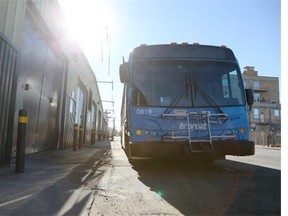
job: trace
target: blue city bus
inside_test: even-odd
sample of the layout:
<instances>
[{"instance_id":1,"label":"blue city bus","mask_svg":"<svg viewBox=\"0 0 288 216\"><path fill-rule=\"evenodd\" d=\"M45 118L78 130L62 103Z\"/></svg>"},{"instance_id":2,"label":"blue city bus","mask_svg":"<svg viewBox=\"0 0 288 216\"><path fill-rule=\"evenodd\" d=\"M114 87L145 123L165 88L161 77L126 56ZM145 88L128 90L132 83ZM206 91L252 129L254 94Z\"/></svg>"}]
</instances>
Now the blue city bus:
<instances>
[{"instance_id":1,"label":"blue city bus","mask_svg":"<svg viewBox=\"0 0 288 216\"><path fill-rule=\"evenodd\" d=\"M253 90L244 88L240 68L232 50L224 46L213 46L183 43L179 44L172 43L163 45L142 45L136 48L130 53L128 62L123 61L119 68L120 80L124 83L121 114L121 144L129 159L147 159L163 157L207 157L213 159L224 159L226 155L246 156L255 154L255 143L249 140L249 126L248 113L253 103Z\"/></svg>"}]
</instances>

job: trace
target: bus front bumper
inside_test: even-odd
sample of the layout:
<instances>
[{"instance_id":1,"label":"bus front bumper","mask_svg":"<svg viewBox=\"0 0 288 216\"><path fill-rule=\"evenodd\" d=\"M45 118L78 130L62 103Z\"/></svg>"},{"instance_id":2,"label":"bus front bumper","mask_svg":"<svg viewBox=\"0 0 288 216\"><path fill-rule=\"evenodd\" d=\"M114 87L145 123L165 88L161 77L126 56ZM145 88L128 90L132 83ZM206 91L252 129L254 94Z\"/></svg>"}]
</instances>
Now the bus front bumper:
<instances>
[{"instance_id":1,"label":"bus front bumper","mask_svg":"<svg viewBox=\"0 0 288 216\"><path fill-rule=\"evenodd\" d=\"M255 153L255 143L252 141L224 141L226 142L220 141L213 141L214 151L215 154L223 154L228 155L243 156L254 155Z\"/></svg>"},{"instance_id":2,"label":"bus front bumper","mask_svg":"<svg viewBox=\"0 0 288 216\"><path fill-rule=\"evenodd\" d=\"M155 157L162 156L185 155L201 154L224 155L229 155L242 156L255 155L255 146L254 142L250 141L238 141L231 140L227 141L213 141L213 145L212 149L210 143L192 143L192 152L188 142L136 142L129 145L130 149L130 153L132 157ZM204 146L203 151L197 147L197 151L193 151L195 150L193 146Z\"/></svg>"}]
</instances>

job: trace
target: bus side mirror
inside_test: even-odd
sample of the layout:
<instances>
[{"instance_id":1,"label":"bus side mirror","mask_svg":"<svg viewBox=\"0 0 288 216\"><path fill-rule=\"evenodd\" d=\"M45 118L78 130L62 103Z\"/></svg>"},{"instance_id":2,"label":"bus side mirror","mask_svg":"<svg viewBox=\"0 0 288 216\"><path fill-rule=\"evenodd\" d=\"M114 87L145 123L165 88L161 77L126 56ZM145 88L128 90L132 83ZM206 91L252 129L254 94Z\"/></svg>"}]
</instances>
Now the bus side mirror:
<instances>
[{"instance_id":1,"label":"bus side mirror","mask_svg":"<svg viewBox=\"0 0 288 216\"><path fill-rule=\"evenodd\" d=\"M250 112L251 111L253 103L254 103L254 93L252 89L245 89L247 101L249 108Z\"/></svg>"},{"instance_id":2,"label":"bus side mirror","mask_svg":"<svg viewBox=\"0 0 288 216\"><path fill-rule=\"evenodd\" d=\"M120 79L121 83L128 83L129 81L128 65L128 63L124 63L120 65L119 70Z\"/></svg>"}]
</instances>

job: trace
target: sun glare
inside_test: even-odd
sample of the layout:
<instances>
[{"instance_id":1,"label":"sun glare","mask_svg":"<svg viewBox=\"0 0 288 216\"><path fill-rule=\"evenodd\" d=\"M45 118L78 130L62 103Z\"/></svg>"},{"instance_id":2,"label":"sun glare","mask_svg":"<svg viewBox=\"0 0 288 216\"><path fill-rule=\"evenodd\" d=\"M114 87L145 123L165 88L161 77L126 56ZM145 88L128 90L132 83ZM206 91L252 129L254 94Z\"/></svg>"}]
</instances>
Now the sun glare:
<instances>
[{"instance_id":1,"label":"sun glare","mask_svg":"<svg viewBox=\"0 0 288 216\"><path fill-rule=\"evenodd\" d=\"M65 14L67 18L66 25L70 36L76 40L81 44L82 48L86 48L86 49L90 47L95 49L95 46L99 47L101 42L103 41L103 38L107 37L107 29L111 27L111 23L110 14L106 6L103 1L97 0L67 0L63 2L63 7Z\"/></svg>"}]
</instances>

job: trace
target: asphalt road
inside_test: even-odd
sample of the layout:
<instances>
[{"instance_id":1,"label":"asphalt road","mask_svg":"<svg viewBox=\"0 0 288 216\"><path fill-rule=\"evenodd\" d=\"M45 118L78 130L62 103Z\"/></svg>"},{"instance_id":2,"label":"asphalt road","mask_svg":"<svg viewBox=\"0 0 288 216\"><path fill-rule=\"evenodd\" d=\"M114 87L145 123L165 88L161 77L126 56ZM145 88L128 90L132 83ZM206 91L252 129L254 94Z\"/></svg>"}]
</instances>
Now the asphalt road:
<instances>
[{"instance_id":1,"label":"asphalt road","mask_svg":"<svg viewBox=\"0 0 288 216\"><path fill-rule=\"evenodd\" d=\"M281 189L280 150L267 149L263 148L256 148L256 155L247 157L227 157L227 160L223 160L208 164L194 164L190 162L154 161L135 165L131 165L128 161L125 154L121 148L119 142L116 137L116 141L111 143L111 152L103 159L104 163L102 168L105 172L102 178L96 182L92 180L87 186L93 188L95 191L92 203L88 211L88 215L281 215Z\"/></svg>"},{"instance_id":2,"label":"asphalt road","mask_svg":"<svg viewBox=\"0 0 288 216\"><path fill-rule=\"evenodd\" d=\"M255 155L251 157L243 157L227 156L226 159L236 161L243 163L260 166L268 168L280 170L281 168L281 150L278 148L271 148L259 146L256 146L256 148Z\"/></svg>"}]
</instances>

